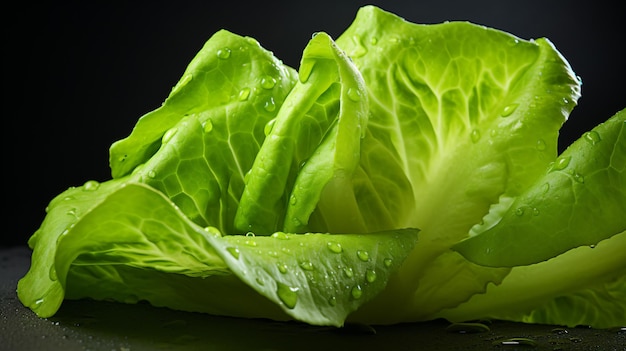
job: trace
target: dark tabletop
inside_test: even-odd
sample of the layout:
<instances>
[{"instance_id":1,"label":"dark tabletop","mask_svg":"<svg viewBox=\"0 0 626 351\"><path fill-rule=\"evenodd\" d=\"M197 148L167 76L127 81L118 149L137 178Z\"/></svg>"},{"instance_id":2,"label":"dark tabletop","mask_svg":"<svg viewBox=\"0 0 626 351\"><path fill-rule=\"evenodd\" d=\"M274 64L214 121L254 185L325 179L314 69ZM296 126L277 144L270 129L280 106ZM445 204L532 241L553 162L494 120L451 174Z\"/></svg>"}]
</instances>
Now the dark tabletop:
<instances>
[{"instance_id":1,"label":"dark tabletop","mask_svg":"<svg viewBox=\"0 0 626 351\"><path fill-rule=\"evenodd\" d=\"M341 329L309 326L304 324L220 317L152 307L147 304L128 305L110 302L82 301L65 301L56 315L47 319L41 319L21 304L16 295L16 282L28 271L31 250L21 247L0 248L0 350L14 351L31 350L84 350L99 351L182 350L314 350L390 350L581 350L626 350L626 334L623 329L597 330L586 328L565 328L547 325L532 325L500 321L482 322L489 330L468 329L456 331L450 330L450 323L440 320L430 322L371 327L350 325Z\"/></svg>"}]
</instances>

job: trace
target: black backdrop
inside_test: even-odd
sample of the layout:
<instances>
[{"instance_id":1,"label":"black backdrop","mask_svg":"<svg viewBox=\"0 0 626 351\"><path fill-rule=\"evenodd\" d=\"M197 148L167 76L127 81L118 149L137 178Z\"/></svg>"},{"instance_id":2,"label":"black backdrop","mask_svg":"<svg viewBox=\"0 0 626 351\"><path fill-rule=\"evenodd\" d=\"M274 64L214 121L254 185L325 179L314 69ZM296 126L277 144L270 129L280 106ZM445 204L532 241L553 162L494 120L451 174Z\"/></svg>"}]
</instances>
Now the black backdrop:
<instances>
[{"instance_id":1,"label":"black backdrop","mask_svg":"<svg viewBox=\"0 0 626 351\"><path fill-rule=\"evenodd\" d=\"M3 151L3 226L0 236L0 245L23 245L41 223L47 203L67 187L81 185L88 179L109 180L108 149L111 143L127 136L140 116L160 106L194 55L215 31L224 28L241 35L252 36L287 64L297 68L301 52L314 32L324 31L336 38L351 23L359 6L372 3L415 23L434 23L450 20L465 20L510 32L524 39L548 37L563 54L583 81L583 96L562 130L561 143L566 146L586 131L626 106L624 83L626 78L623 56L623 26L618 9L603 5L598 1L583 2L538 0L510 1L464 0L380 1L238 1L141 1L130 4L115 4L103 1L50 4L25 3L5 13L3 53L4 58Z\"/></svg>"}]
</instances>

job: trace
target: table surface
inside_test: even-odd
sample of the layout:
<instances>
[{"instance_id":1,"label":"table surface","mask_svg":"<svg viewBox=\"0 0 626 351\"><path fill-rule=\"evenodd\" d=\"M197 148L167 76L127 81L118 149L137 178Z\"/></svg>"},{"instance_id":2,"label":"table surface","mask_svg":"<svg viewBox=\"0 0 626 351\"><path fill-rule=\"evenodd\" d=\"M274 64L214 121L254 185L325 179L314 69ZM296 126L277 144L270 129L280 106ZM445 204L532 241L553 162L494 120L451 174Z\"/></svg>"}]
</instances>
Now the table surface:
<instances>
[{"instance_id":1,"label":"table surface","mask_svg":"<svg viewBox=\"0 0 626 351\"><path fill-rule=\"evenodd\" d=\"M26 247L0 248L0 350L65 350L117 351L168 350L355 350L361 351L374 350L552 350L626 350L626 334L622 329L598 330L586 328L565 328L548 325L533 325L500 321L485 322L489 329L482 332L451 332L447 327L451 324L441 320L422 323L411 323L392 326L347 326L341 329L272 321L221 317L153 307L147 304L126 304L85 300L65 301L56 315L46 319L39 318L21 304L16 295L16 282L29 270L31 250ZM520 337L516 346L514 342L502 342Z\"/></svg>"}]
</instances>

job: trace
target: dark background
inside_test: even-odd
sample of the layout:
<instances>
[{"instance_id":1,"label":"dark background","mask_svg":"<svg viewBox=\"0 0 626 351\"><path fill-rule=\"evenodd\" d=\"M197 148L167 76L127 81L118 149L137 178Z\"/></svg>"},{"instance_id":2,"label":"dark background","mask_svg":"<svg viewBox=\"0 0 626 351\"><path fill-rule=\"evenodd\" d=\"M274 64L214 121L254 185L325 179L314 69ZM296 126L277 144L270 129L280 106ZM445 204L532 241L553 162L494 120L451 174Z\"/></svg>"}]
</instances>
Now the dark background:
<instances>
[{"instance_id":1,"label":"dark background","mask_svg":"<svg viewBox=\"0 0 626 351\"><path fill-rule=\"evenodd\" d=\"M3 189L3 226L0 236L0 246L23 245L40 224L45 214L45 207L52 198L70 186L78 186L91 179L102 181L109 180L108 149L111 143L128 135L140 116L160 106L191 60L213 33L224 28L241 35L252 36L287 64L297 69L302 50L314 32L324 31L336 38L349 26L360 6L371 3L416 23L436 23L448 20L465 20L510 32L524 39L548 37L567 59L583 82L582 98L562 130L561 149L585 132L626 106L624 83L626 78L623 51L624 35L619 10L598 1L583 2L538 0L510 1L455 1L433 0L411 1L255 1L141 1L130 4L114 4L102 1L49 4L24 3L4 12L3 51L4 88Z\"/></svg>"}]
</instances>

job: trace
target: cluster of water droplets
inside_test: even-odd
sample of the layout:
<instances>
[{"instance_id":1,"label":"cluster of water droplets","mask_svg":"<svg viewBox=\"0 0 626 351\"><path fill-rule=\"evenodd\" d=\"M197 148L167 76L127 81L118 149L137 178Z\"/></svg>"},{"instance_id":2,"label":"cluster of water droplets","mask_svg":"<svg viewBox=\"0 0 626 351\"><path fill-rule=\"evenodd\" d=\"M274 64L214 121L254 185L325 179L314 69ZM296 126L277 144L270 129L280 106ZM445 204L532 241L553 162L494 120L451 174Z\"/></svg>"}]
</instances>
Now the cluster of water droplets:
<instances>
[{"instance_id":1,"label":"cluster of water droplets","mask_svg":"<svg viewBox=\"0 0 626 351\"><path fill-rule=\"evenodd\" d=\"M301 274L305 274L310 284L315 284L316 277L315 272L319 269L327 270L327 264L322 268L318 267L316 263L304 258L298 260L295 267L289 262L285 262L279 259L284 254L293 257L294 253L287 247L281 247L280 249L263 251L259 249L258 253L273 258L276 271L281 275L292 274L297 277ZM366 286L379 280L377 271L373 265L364 270L362 280L351 285L344 285L351 299L357 300L362 297ZM301 287L285 283L276 278L276 295L287 308L292 309L296 307ZM347 265L339 264L334 271L322 272L321 278L326 280L332 277L343 276L339 281L357 278L357 270ZM329 240L326 244L326 248L330 253L339 255L348 253L339 241ZM368 263L373 262L368 250L359 249L352 253L359 262ZM243 257L243 250L236 246L229 246L225 249L232 257L238 260ZM247 233L243 244L248 247L259 247L254 233ZM293 235L305 235L303 234L288 234L281 232L276 232L270 236L277 240L290 240ZM336 306L339 298L335 295L330 295L327 299L328 306ZM392 258L385 258L382 263L385 268L390 268L393 263ZM258 276L255 281L262 287L267 283ZM300 241L299 246L305 246Z\"/></svg>"}]
</instances>

